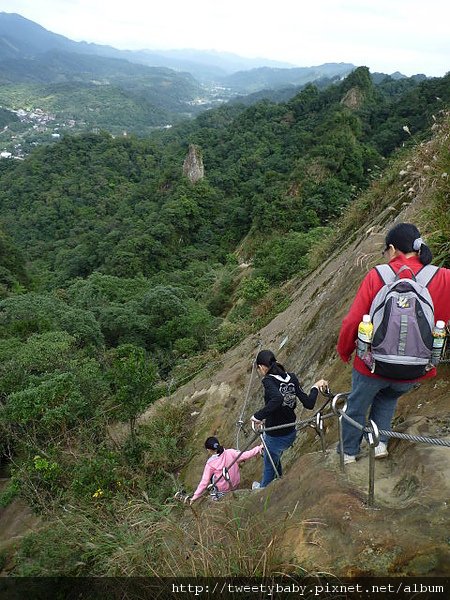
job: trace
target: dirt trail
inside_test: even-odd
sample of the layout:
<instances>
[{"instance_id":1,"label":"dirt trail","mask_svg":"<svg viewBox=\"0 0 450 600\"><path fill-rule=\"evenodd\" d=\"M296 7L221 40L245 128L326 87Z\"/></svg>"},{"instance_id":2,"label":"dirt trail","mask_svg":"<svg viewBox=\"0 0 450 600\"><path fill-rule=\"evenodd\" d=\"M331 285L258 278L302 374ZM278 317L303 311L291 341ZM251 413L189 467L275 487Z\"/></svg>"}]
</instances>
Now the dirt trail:
<instances>
[{"instance_id":1,"label":"dirt trail","mask_svg":"<svg viewBox=\"0 0 450 600\"><path fill-rule=\"evenodd\" d=\"M0 555L4 554L9 555L14 547L16 547L21 538L32 530L36 528L39 522L39 518L35 516L25 502L19 499L15 499L6 508L0 508ZM0 469L0 493L6 489L10 481L8 477L2 477L6 474L4 469ZM0 575L5 574L0 568ZM4 569L8 570L8 564Z\"/></svg>"}]
</instances>

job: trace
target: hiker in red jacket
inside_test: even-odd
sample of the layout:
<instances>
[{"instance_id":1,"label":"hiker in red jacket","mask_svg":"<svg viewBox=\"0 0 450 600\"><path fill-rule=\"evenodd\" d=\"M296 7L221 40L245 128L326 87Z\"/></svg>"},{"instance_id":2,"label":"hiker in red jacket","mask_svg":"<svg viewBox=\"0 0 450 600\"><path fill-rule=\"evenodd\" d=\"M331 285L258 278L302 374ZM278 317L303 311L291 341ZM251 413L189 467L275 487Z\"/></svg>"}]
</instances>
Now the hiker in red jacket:
<instances>
[{"instance_id":1,"label":"hiker in red jacket","mask_svg":"<svg viewBox=\"0 0 450 600\"><path fill-rule=\"evenodd\" d=\"M352 389L348 398L346 414L364 426L367 417L375 422L379 429L390 430L399 396L411 390L415 381L436 376L436 367L431 368L421 377L407 380L389 379L373 373L357 354L354 359L352 377ZM422 239L416 225L400 222L388 232L383 254L388 260L389 265L396 274L404 266L401 276L410 279L432 261L432 253ZM344 362L349 362L355 348L358 326L364 314L369 314L373 300L384 284L377 270L373 268L366 276L362 282L347 316L343 319L337 347L337 351ZM440 268L433 277L427 286L434 305L434 321L441 320L447 323L450 318L450 269ZM355 463L363 433L344 419L343 427L344 463ZM380 435L380 444L375 449L376 458L387 457L387 436Z\"/></svg>"}]
</instances>

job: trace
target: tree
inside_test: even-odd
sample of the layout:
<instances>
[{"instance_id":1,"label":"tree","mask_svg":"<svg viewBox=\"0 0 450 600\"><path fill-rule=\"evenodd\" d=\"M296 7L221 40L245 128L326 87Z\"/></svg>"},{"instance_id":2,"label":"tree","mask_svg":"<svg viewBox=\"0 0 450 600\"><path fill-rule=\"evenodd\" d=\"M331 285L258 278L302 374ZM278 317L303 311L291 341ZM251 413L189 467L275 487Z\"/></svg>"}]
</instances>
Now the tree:
<instances>
[{"instance_id":1,"label":"tree","mask_svg":"<svg viewBox=\"0 0 450 600\"><path fill-rule=\"evenodd\" d=\"M118 419L129 424L132 443L135 444L135 429L137 417L156 397L154 384L157 378L157 371L155 366L148 358L144 349L135 346L131 344L124 344L111 351L110 356L111 363L108 375L114 395L114 401L119 404L116 413Z\"/></svg>"},{"instance_id":2,"label":"tree","mask_svg":"<svg viewBox=\"0 0 450 600\"><path fill-rule=\"evenodd\" d=\"M65 431L67 427L90 414L91 408L81 393L74 376L69 373L56 373L46 377L40 382L13 393L9 395L4 411L4 415L8 421L22 426L26 429L32 440L37 441Z\"/></svg>"}]
</instances>

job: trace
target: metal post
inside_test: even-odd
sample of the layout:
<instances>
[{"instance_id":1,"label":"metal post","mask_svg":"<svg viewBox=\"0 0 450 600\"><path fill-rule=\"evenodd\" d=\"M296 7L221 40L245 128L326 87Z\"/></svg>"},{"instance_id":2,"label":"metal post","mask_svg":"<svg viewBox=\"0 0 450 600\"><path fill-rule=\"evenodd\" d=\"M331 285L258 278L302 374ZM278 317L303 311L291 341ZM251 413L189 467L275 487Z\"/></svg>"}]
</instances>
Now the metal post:
<instances>
[{"instance_id":1,"label":"metal post","mask_svg":"<svg viewBox=\"0 0 450 600\"><path fill-rule=\"evenodd\" d=\"M368 506L373 509L374 505L374 496L375 474L375 449L379 443L379 431L377 426L375 422L371 419L370 424L374 432L368 432L367 436L369 445L369 479L368 502Z\"/></svg>"},{"instance_id":2,"label":"metal post","mask_svg":"<svg viewBox=\"0 0 450 600\"><path fill-rule=\"evenodd\" d=\"M343 405L341 409L338 408L338 403L343 397L347 399L348 393L340 393L333 397L332 404L332 409L335 415L339 417L338 424L339 442L340 467L342 472L345 472L344 459L343 434L342 425L343 421L343 417L342 413L345 413L347 406L347 401L345 400Z\"/></svg>"},{"instance_id":3,"label":"metal post","mask_svg":"<svg viewBox=\"0 0 450 600\"><path fill-rule=\"evenodd\" d=\"M261 434L260 437L262 443L264 447L264 451L266 452L269 459L274 470L275 474L278 479L281 477L276 467L272 457L267 447L263 434Z\"/></svg>"},{"instance_id":4,"label":"metal post","mask_svg":"<svg viewBox=\"0 0 450 600\"><path fill-rule=\"evenodd\" d=\"M276 478L280 479L280 475L277 469L270 453L268 449L262 433L260 435L261 442L264 447L264 451L266 452L269 459L275 472ZM252 427L253 431L257 431L255 422L253 420L252 422Z\"/></svg>"},{"instance_id":5,"label":"metal post","mask_svg":"<svg viewBox=\"0 0 450 600\"><path fill-rule=\"evenodd\" d=\"M342 472L345 472L344 457L343 431L343 425L342 427L343 419L343 415L340 415L338 420L339 442L340 467Z\"/></svg>"},{"instance_id":6,"label":"metal post","mask_svg":"<svg viewBox=\"0 0 450 600\"><path fill-rule=\"evenodd\" d=\"M316 416L316 421L315 428L320 437L321 442L322 452L325 453L326 451L324 432L324 425L322 415L320 411Z\"/></svg>"},{"instance_id":7,"label":"metal post","mask_svg":"<svg viewBox=\"0 0 450 600\"><path fill-rule=\"evenodd\" d=\"M374 505L374 493L375 471L375 447L370 446L369 451L369 478L368 501L368 505L371 509Z\"/></svg>"}]
</instances>

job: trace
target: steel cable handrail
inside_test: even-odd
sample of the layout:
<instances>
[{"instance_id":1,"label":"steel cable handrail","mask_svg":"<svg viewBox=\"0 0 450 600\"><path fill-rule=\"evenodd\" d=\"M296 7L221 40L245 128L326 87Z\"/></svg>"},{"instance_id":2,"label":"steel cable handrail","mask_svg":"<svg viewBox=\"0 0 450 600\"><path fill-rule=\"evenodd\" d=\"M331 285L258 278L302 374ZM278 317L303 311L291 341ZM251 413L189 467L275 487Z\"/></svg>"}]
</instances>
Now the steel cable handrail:
<instances>
[{"instance_id":1,"label":"steel cable handrail","mask_svg":"<svg viewBox=\"0 0 450 600\"><path fill-rule=\"evenodd\" d=\"M433 438L426 436L421 436L388 430L379 429L377 433L392 438L401 439L423 443L427 443L446 447L450 447L450 440L443 438ZM347 415L342 409L338 409L338 413L344 417L344 419L364 433L374 433L374 429L369 426L363 426Z\"/></svg>"},{"instance_id":2,"label":"steel cable handrail","mask_svg":"<svg viewBox=\"0 0 450 600\"><path fill-rule=\"evenodd\" d=\"M379 443L379 438L380 434L390 438L401 439L414 442L425 443L437 446L450 447L450 439L429 437L410 434L387 430L378 429L375 422L371 421L372 426L363 426L352 418L346 414L346 402L343 408L337 408L337 402L343 398L348 396L349 392L333 395L328 390L328 398L321 408L315 412L313 416L307 419L271 427L264 427L252 428L256 434L228 467L224 471L217 481L225 477L228 470L239 458L242 454L255 440L257 436L267 432L279 430L291 427L295 427L297 431L315 423L314 427L320 434L323 442L322 420L334 417L339 417L340 423L343 418L352 425L368 436L370 448L369 483L369 498L368 502L369 506L373 506L374 498L374 462L375 454L374 449ZM322 412L327 405L332 399L332 412L323 415ZM342 452L342 434L340 430L340 444ZM342 455L341 457L341 468L344 466Z\"/></svg>"},{"instance_id":3,"label":"steel cable handrail","mask_svg":"<svg viewBox=\"0 0 450 600\"><path fill-rule=\"evenodd\" d=\"M300 430L316 421L316 416L321 411L318 411L315 415L305 420L301 420L286 424L276 426L268 427L264 427L258 428L258 432L262 433L267 432L274 431L295 426L297 430ZM323 419L328 418L335 416L334 413L330 412L322 416Z\"/></svg>"},{"instance_id":4,"label":"steel cable handrail","mask_svg":"<svg viewBox=\"0 0 450 600\"><path fill-rule=\"evenodd\" d=\"M256 357L252 362L252 366L251 373L248 384L243 406L238 420L236 424L238 429L236 435L236 449L240 450L239 449L239 441L240 433L243 428L244 422L244 416L249 398L250 396L250 392L252 387L253 379L256 369ZM258 343L258 352L262 345L262 340L260 339Z\"/></svg>"}]
</instances>

